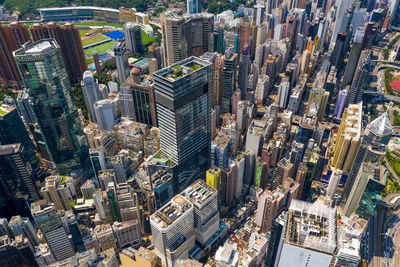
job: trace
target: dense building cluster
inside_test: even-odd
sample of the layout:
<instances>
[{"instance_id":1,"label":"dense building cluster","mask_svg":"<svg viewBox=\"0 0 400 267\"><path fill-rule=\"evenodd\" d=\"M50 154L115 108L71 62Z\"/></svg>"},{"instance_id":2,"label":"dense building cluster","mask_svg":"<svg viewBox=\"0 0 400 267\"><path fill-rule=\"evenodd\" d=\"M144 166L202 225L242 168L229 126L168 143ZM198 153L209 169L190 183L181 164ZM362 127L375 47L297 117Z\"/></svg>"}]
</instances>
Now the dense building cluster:
<instances>
[{"instance_id":1,"label":"dense building cluster","mask_svg":"<svg viewBox=\"0 0 400 267\"><path fill-rule=\"evenodd\" d=\"M393 136L399 134L397 127L400 97L390 94L386 74L400 67L400 35L394 23L398 17L399 1L308 1L250 1L234 10L227 10L215 15L207 12L201 0L189 0L185 3L173 3L157 17L122 7L118 10L96 7L39 8L42 22L86 19L125 23L111 50L114 69L93 52L93 65L88 68L79 28L75 24L35 23L30 26L18 21L0 24L0 84L17 95L16 99L6 96L0 105L0 266L115 266L184 267L306 266L317 267L346 266L370 266L383 261L387 267L400 261L394 242L400 239L396 230L387 235L400 199L398 169L400 151L388 149ZM161 43L144 43L143 26L150 24L161 36ZM77 107L76 89L82 90L84 112ZM5 14L0 7L0 19Z\"/></svg>"}]
</instances>

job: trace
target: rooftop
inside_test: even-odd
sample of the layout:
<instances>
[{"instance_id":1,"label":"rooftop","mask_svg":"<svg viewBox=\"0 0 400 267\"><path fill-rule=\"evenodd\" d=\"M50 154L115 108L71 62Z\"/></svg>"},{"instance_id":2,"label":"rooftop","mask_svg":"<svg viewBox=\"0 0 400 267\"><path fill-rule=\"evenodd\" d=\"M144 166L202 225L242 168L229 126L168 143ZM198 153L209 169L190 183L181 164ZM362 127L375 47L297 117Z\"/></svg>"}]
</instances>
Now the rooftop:
<instances>
[{"instance_id":1,"label":"rooftop","mask_svg":"<svg viewBox=\"0 0 400 267\"><path fill-rule=\"evenodd\" d=\"M200 206L213 196L217 194L217 190L212 187L202 180L198 180L184 190L182 194L194 204L197 206Z\"/></svg>"},{"instance_id":2,"label":"rooftop","mask_svg":"<svg viewBox=\"0 0 400 267\"><path fill-rule=\"evenodd\" d=\"M391 135L393 130L391 125L389 117L387 113L387 111L380 116L371 122L369 126L370 130L376 134L382 136Z\"/></svg>"},{"instance_id":3,"label":"rooftop","mask_svg":"<svg viewBox=\"0 0 400 267\"><path fill-rule=\"evenodd\" d=\"M321 199L311 203L297 200L293 200L289 209L286 230L286 235L285 242L286 242L292 245L303 247L329 254L333 254L337 245L337 231L336 210L324 204Z\"/></svg>"},{"instance_id":4,"label":"rooftop","mask_svg":"<svg viewBox=\"0 0 400 267\"><path fill-rule=\"evenodd\" d=\"M210 63L199 58L192 56L177 63L165 68L158 71L154 73L154 75L159 76L160 76L173 82L178 80L187 75L195 72L204 67L209 65Z\"/></svg>"},{"instance_id":5,"label":"rooftop","mask_svg":"<svg viewBox=\"0 0 400 267\"><path fill-rule=\"evenodd\" d=\"M193 207L191 203L185 199L185 198L178 194L173 197L170 202L169 202L161 208L155 212L152 216L152 220L160 226L160 227L165 228L169 226L175 221L188 211Z\"/></svg>"},{"instance_id":6,"label":"rooftop","mask_svg":"<svg viewBox=\"0 0 400 267\"><path fill-rule=\"evenodd\" d=\"M14 110L15 108L9 105L3 104L0 107L0 117L5 115L10 112Z\"/></svg>"}]
</instances>

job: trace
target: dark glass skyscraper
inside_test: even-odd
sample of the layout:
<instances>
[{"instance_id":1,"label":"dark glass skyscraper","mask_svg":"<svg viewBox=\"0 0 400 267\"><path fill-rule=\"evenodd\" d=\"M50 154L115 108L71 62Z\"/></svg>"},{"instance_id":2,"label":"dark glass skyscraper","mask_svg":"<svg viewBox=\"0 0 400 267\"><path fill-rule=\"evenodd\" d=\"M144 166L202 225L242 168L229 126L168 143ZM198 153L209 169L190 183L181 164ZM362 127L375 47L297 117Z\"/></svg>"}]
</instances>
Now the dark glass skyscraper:
<instances>
[{"instance_id":1,"label":"dark glass skyscraper","mask_svg":"<svg viewBox=\"0 0 400 267\"><path fill-rule=\"evenodd\" d=\"M24 157L29 161L31 166L33 170L33 176L35 180L40 179L43 175L43 171L40 167L40 163L38 158L36 155L34 145L28 134L23 122L17 109L13 107L6 105L2 105L0 108L0 145L16 144L19 143L23 146L24 153Z\"/></svg>"},{"instance_id":2,"label":"dark glass skyscraper","mask_svg":"<svg viewBox=\"0 0 400 267\"><path fill-rule=\"evenodd\" d=\"M14 52L14 57L21 75L22 75L28 91L29 97L29 102L37 124L50 157L51 161L57 164L72 159L78 161L87 159L88 151L86 140L82 128L77 109L73 102L71 86L65 67L60 47L54 39L44 39L26 46Z\"/></svg>"},{"instance_id":3,"label":"dark glass skyscraper","mask_svg":"<svg viewBox=\"0 0 400 267\"><path fill-rule=\"evenodd\" d=\"M160 137L161 149L165 156L178 166L174 171L175 187L178 182L177 191L183 189L196 178L203 174L210 166L211 140L211 111L209 90L211 89L211 64L196 57L190 57L171 66L154 73L156 103L158 122L160 130Z\"/></svg>"}]
</instances>

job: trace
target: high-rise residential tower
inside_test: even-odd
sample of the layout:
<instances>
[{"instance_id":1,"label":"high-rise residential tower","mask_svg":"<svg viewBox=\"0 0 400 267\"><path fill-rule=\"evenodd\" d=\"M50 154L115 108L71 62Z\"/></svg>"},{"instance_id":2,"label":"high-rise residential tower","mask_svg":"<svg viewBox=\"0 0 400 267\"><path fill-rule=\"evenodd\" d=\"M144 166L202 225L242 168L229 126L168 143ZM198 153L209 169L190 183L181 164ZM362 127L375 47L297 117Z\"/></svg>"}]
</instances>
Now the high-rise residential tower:
<instances>
[{"instance_id":1,"label":"high-rise residential tower","mask_svg":"<svg viewBox=\"0 0 400 267\"><path fill-rule=\"evenodd\" d=\"M128 76L129 70L129 69L126 62L124 57L126 50L126 45L124 40L122 39L118 39L118 40L114 45L114 49L115 59L118 75L118 77L120 84L124 83Z\"/></svg>"},{"instance_id":2,"label":"high-rise residential tower","mask_svg":"<svg viewBox=\"0 0 400 267\"><path fill-rule=\"evenodd\" d=\"M199 56L208 51L212 51L211 41L214 25L213 15L208 13L190 14L181 14L180 10L173 9L161 14L162 42L164 47L165 65L166 66L170 65L191 56Z\"/></svg>"}]
</instances>

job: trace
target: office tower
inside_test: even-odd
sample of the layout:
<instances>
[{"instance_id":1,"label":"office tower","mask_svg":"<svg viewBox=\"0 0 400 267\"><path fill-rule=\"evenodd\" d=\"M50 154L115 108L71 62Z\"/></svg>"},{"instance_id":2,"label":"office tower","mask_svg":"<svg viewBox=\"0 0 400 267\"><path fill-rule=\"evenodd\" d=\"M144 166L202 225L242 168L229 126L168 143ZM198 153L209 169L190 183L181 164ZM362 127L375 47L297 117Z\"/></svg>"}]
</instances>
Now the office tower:
<instances>
[{"instance_id":1,"label":"office tower","mask_svg":"<svg viewBox=\"0 0 400 267\"><path fill-rule=\"evenodd\" d=\"M385 111L385 113L367 125L361 144L358 151L356 155L348 177L346 181L342 197L342 203L346 203L347 200L353 187L354 182L357 176L360 169L362 163L371 161L375 162L379 162L386 153L386 146L388 143L393 131L388 115Z\"/></svg>"},{"instance_id":2,"label":"office tower","mask_svg":"<svg viewBox=\"0 0 400 267\"><path fill-rule=\"evenodd\" d=\"M14 40L9 28L7 25L0 24L0 84L4 86L9 86L18 88L22 87L21 78L13 58L12 52L19 48Z\"/></svg>"},{"instance_id":3,"label":"office tower","mask_svg":"<svg viewBox=\"0 0 400 267\"><path fill-rule=\"evenodd\" d=\"M373 213L377 204L381 199L381 195L385 187L385 181L386 177L385 172L385 167L369 162L363 162L361 167L348 198L343 210L345 215L350 216L353 212L367 221Z\"/></svg>"},{"instance_id":4,"label":"office tower","mask_svg":"<svg viewBox=\"0 0 400 267\"><path fill-rule=\"evenodd\" d=\"M96 73L100 75L102 74L102 69L100 63L98 52L95 50L94 49L92 56L93 56L93 60L95 67Z\"/></svg>"},{"instance_id":5,"label":"office tower","mask_svg":"<svg viewBox=\"0 0 400 267\"><path fill-rule=\"evenodd\" d=\"M223 168L227 165L232 152L232 142L231 137L220 134L212 141L211 146L211 164L222 169Z\"/></svg>"},{"instance_id":6,"label":"office tower","mask_svg":"<svg viewBox=\"0 0 400 267\"><path fill-rule=\"evenodd\" d=\"M225 52L224 39L224 29L221 27L217 27L219 28L215 28L213 34L213 41L214 47L213 51L216 52L220 53L218 54L222 54Z\"/></svg>"},{"instance_id":7,"label":"office tower","mask_svg":"<svg viewBox=\"0 0 400 267\"><path fill-rule=\"evenodd\" d=\"M342 81L340 87L343 91L348 85L351 85L351 82L353 78L362 49L365 30L361 28L355 30L355 34L354 39L347 63L344 72Z\"/></svg>"},{"instance_id":8,"label":"office tower","mask_svg":"<svg viewBox=\"0 0 400 267\"><path fill-rule=\"evenodd\" d=\"M131 118L135 121L149 125L157 127L157 123L156 108L154 92L154 84L151 80L146 80L134 81L132 74L126 81L125 83L121 85L120 89L124 94L129 91L130 95L125 97L125 94L121 100L121 92L119 102L123 110L122 115L123 116ZM132 111L132 114L127 114L127 113Z\"/></svg>"},{"instance_id":9,"label":"office tower","mask_svg":"<svg viewBox=\"0 0 400 267\"><path fill-rule=\"evenodd\" d=\"M133 191L132 187L130 186L126 183L119 183L116 187L116 197L118 204L119 213L121 217L121 222L136 220L141 224L140 208L139 205L137 194Z\"/></svg>"},{"instance_id":10,"label":"office tower","mask_svg":"<svg viewBox=\"0 0 400 267\"><path fill-rule=\"evenodd\" d=\"M206 242L209 241L218 230L219 228L218 194L218 191L206 183L202 180L198 180L191 185L182 192L182 195L193 204L194 218L195 237L197 242L198 242L203 246L207 246Z\"/></svg>"},{"instance_id":11,"label":"office tower","mask_svg":"<svg viewBox=\"0 0 400 267\"><path fill-rule=\"evenodd\" d=\"M118 39L118 40L114 45L114 51L115 59L118 75L118 79L120 84L123 84L127 78L128 77L129 69L127 65L127 61L126 61L124 56L126 52L126 44L124 40L122 39Z\"/></svg>"},{"instance_id":12,"label":"office tower","mask_svg":"<svg viewBox=\"0 0 400 267\"><path fill-rule=\"evenodd\" d=\"M363 50L360 57L357 65L357 69L352 83L349 91L348 102L350 104L355 104L361 101L363 96L363 91L369 87L371 66L371 62L372 64L371 57L371 50Z\"/></svg>"},{"instance_id":13,"label":"office tower","mask_svg":"<svg viewBox=\"0 0 400 267\"><path fill-rule=\"evenodd\" d=\"M344 26L346 26L344 22L346 13L349 6L353 1L351 0L340 0L334 5L337 7L336 14L336 18L331 38L331 45L329 46L333 47L335 44L337 40L338 36L339 33L344 31L346 27Z\"/></svg>"},{"instance_id":14,"label":"office tower","mask_svg":"<svg viewBox=\"0 0 400 267\"><path fill-rule=\"evenodd\" d=\"M219 193L219 199L220 203L226 207L228 207L232 206L234 200L235 190L235 184L237 173L237 168L234 162L232 163L221 170L221 176L220 176L218 189Z\"/></svg>"},{"instance_id":15,"label":"office tower","mask_svg":"<svg viewBox=\"0 0 400 267\"><path fill-rule=\"evenodd\" d=\"M348 92L347 90L340 90L338 94L336 103L335 108L333 115L333 117L340 119L342 116L343 111L345 106L346 101Z\"/></svg>"},{"instance_id":16,"label":"office tower","mask_svg":"<svg viewBox=\"0 0 400 267\"><path fill-rule=\"evenodd\" d=\"M337 40L335 44L334 49L331 55L331 65L336 67L336 69L341 69L343 65L343 62L346 51L346 43L347 33L345 32L340 32L337 37Z\"/></svg>"},{"instance_id":17,"label":"office tower","mask_svg":"<svg viewBox=\"0 0 400 267\"><path fill-rule=\"evenodd\" d=\"M24 214L26 213L26 199L33 200L37 200L41 198L32 175L32 169L28 159L25 155L23 146L20 144L11 144L9 145L0 145L0 186L1 190L0 197L2 199L1 212L1 217L7 217L18 212Z\"/></svg>"},{"instance_id":18,"label":"office tower","mask_svg":"<svg viewBox=\"0 0 400 267\"><path fill-rule=\"evenodd\" d=\"M54 39L43 39L14 52L14 57L20 71L24 76L23 78L29 92L30 100L30 104L40 131L45 146L52 162L59 163L77 156L83 161L88 154L86 141L83 132L77 109L73 103L70 83L64 66L60 47Z\"/></svg>"},{"instance_id":19,"label":"office tower","mask_svg":"<svg viewBox=\"0 0 400 267\"><path fill-rule=\"evenodd\" d=\"M223 113L231 113L231 98L235 90L236 76L237 54L232 53L232 49L230 49L225 52L224 65L222 72L222 81L221 104L221 108Z\"/></svg>"},{"instance_id":20,"label":"office tower","mask_svg":"<svg viewBox=\"0 0 400 267\"><path fill-rule=\"evenodd\" d=\"M68 231L68 233L72 238L73 243L76 250L80 253L84 252L85 248L83 240L81 231L75 215L74 215L73 211L70 210L68 211L63 212L60 218L62 221L65 220L64 227L66 224Z\"/></svg>"},{"instance_id":21,"label":"office tower","mask_svg":"<svg viewBox=\"0 0 400 267\"><path fill-rule=\"evenodd\" d=\"M187 0L187 13L192 14L197 13L201 13L202 11L202 0Z\"/></svg>"},{"instance_id":22,"label":"office tower","mask_svg":"<svg viewBox=\"0 0 400 267\"><path fill-rule=\"evenodd\" d=\"M168 66L191 56L199 56L206 52L211 51L211 40L214 27L214 15L206 13L192 14L180 14L180 11L176 9L172 9L161 14L162 42L164 46L164 66Z\"/></svg>"},{"instance_id":23,"label":"office tower","mask_svg":"<svg viewBox=\"0 0 400 267\"><path fill-rule=\"evenodd\" d=\"M208 170L207 169L206 176L206 180L207 184L214 188L218 190L219 181L221 173L221 170L218 168L214 166L213 167Z\"/></svg>"},{"instance_id":24,"label":"office tower","mask_svg":"<svg viewBox=\"0 0 400 267\"><path fill-rule=\"evenodd\" d=\"M250 60L250 47L247 43L243 48L241 52L241 55L239 61L239 68L238 79L239 87L241 94L241 99L245 99L245 97L247 90L247 85L248 75Z\"/></svg>"},{"instance_id":25,"label":"office tower","mask_svg":"<svg viewBox=\"0 0 400 267\"><path fill-rule=\"evenodd\" d=\"M40 241L37 235L37 234L28 218L22 218L22 217L18 215L19 216L14 216L10 219L9 226L12 232L14 237L21 235L25 238L27 238L30 246L32 248L39 245Z\"/></svg>"},{"instance_id":26,"label":"office tower","mask_svg":"<svg viewBox=\"0 0 400 267\"><path fill-rule=\"evenodd\" d=\"M32 251L28 244L27 239L22 236L17 237L13 240L7 236L0 236L0 265L3 266L34 266L32 267L38 266L35 261L35 259Z\"/></svg>"},{"instance_id":27,"label":"office tower","mask_svg":"<svg viewBox=\"0 0 400 267\"><path fill-rule=\"evenodd\" d=\"M332 200L334 200L335 193L338 186L343 173L342 170L338 169L333 169L331 176L329 180L328 186L326 192L326 196L330 198Z\"/></svg>"},{"instance_id":28,"label":"office tower","mask_svg":"<svg viewBox=\"0 0 400 267\"><path fill-rule=\"evenodd\" d=\"M211 139L211 109L210 105L211 75L211 64L196 57L191 57L154 73L155 87L155 94L157 113L157 117L160 130L160 142L161 150L174 164L178 165L176 172L181 170L186 172L190 170L193 176L188 180L186 185L181 183L182 189L186 187L190 183L190 179L194 179L197 175L202 174L210 167ZM178 185L174 181L174 186Z\"/></svg>"},{"instance_id":29,"label":"office tower","mask_svg":"<svg viewBox=\"0 0 400 267\"><path fill-rule=\"evenodd\" d=\"M287 215L282 233L280 237L283 241L278 246L278 253L275 264L280 267L287 266L313 266L328 267L337 259L334 257L337 246L337 218L336 209L326 206L322 201L318 200L312 203L296 200L292 200ZM320 229L328 229L325 231L320 231L320 234L314 236L312 229L313 225L319 225ZM301 226L303 231L297 231Z\"/></svg>"},{"instance_id":30,"label":"office tower","mask_svg":"<svg viewBox=\"0 0 400 267\"><path fill-rule=\"evenodd\" d=\"M135 247L140 246L141 241L140 226L137 220L132 220L120 223L122 222L115 222L112 226L113 231L116 241L117 239L117 244L119 251L121 251L125 248L133 246Z\"/></svg>"},{"instance_id":31,"label":"office tower","mask_svg":"<svg viewBox=\"0 0 400 267\"><path fill-rule=\"evenodd\" d=\"M59 261L70 257L74 255L74 250L72 245L65 230L55 207L53 203L48 203L44 200L40 200L31 204L31 212L36 224L40 230L52 253L57 261Z\"/></svg>"},{"instance_id":32,"label":"office tower","mask_svg":"<svg viewBox=\"0 0 400 267\"><path fill-rule=\"evenodd\" d=\"M126 49L134 53L137 53L142 54L144 51L143 46L141 29L140 25L135 23L130 22L126 22L124 26Z\"/></svg>"},{"instance_id":33,"label":"office tower","mask_svg":"<svg viewBox=\"0 0 400 267\"><path fill-rule=\"evenodd\" d=\"M278 216L281 211L285 201L286 197L282 192L276 191L265 190L258 196L258 200L256 220L256 225L262 229L260 231L267 232L271 229L274 219Z\"/></svg>"},{"instance_id":34,"label":"office tower","mask_svg":"<svg viewBox=\"0 0 400 267\"><path fill-rule=\"evenodd\" d=\"M158 257L161 258L162 266L166 266L170 267L174 266L177 259L187 259L189 252L195 245L196 232L194 220L194 205L179 194L173 197L171 201L151 215L150 220L152 234L155 251Z\"/></svg>"},{"instance_id":35,"label":"office tower","mask_svg":"<svg viewBox=\"0 0 400 267\"><path fill-rule=\"evenodd\" d=\"M20 143L24 151L24 156L30 163L32 170L32 174L35 181L41 178L43 171L40 167L40 163L38 158L36 155L34 145L28 134L28 133L17 109L11 106L4 104L0 106L0 145L15 144Z\"/></svg>"},{"instance_id":36,"label":"office tower","mask_svg":"<svg viewBox=\"0 0 400 267\"><path fill-rule=\"evenodd\" d=\"M279 107L285 109L286 107L287 101L289 96L290 86L289 78L288 77L284 77L281 82L280 87L279 85L278 99Z\"/></svg>"},{"instance_id":37,"label":"office tower","mask_svg":"<svg viewBox=\"0 0 400 267\"><path fill-rule=\"evenodd\" d=\"M29 31L27 25L21 22L15 21L14 21L9 24L10 33L18 48L22 46L24 44L31 41L31 36L30 38Z\"/></svg>"},{"instance_id":38,"label":"office tower","mask_svg":"<svg viewBox=\"0 0 400 267\"><path fill-rule=\"evenodd\" d=\"M70 210L71 208L69 202L73 200L76 195L75 189L73 183L72 177L58 176L50 176L45 179L45 183L41 189L41 192L45 200L49 203L54 203L56 210Z\"/></svg>"},{"instance_id":39,"label":"office tower","mask_svg":"<svg viewBox=\"0 0 400 267\"><path fill-rule=\"evenodd\" d=\"M117 108L117 104L118 98L113 98L115 99L106 99L100 100L94 103L94 110L97 122L100 130L106 130L110 131L115 124L116 124L118 119Z\"/></svg>"},{"instance_id":40,"label":"office tower","mask_svg":"<svg viewBox=\"0 0 400 267\"><path fill-rule=\"evenodd\" d=\"M103 98L99 88L98 80L94 78L93 73L90 71L85 71L83 75L83 78L81 84L84 97L90 121L97 123L95 112L94 109L94 105L95 103Z\"/></svg>"},{"instance_id":41,"label":"office tower","mask_svg":"<svg viewBox=\"0 0 400 267\"><path fill-rule=\"evenodd\" d=\"M113 227L109 224L105 224L101 225L97 225L94 229L94 234L98 242L100 248L102 252L103 252L109 249L114 249L114 251L117 251L117 247L112 228Z\"/></svg>"},{"instance_id":42,"label":"office tower","mask_svg":"<svg viewBox=\"0 0 400 267\"><path fill-rule=\"evenodd\" d=\"M350 104L343 114L336 138L336 142L334 150L334 155L331 164L334 168L342 170L346 174L349 172L354 160L361 142L362 112L362 102L356 104Z\"/></svg>"}]
</instances>

